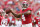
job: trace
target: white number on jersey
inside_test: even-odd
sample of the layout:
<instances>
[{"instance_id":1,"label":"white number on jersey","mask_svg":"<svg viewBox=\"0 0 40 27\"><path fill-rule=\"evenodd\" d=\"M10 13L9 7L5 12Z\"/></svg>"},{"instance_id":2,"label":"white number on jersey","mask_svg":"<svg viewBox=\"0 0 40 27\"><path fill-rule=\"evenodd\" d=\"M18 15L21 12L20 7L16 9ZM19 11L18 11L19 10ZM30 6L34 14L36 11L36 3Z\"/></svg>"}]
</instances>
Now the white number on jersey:
<instances>
[{"instance_id":1,"label":"white number on jersey","mask_svg":"<svg viewBox=\"0 0 40 27\"><path fill-rule=\"evenodd\" d=\"M25 21L25 18L23 14L22 17L23 21Z\"/></svg>"}]
</instances>

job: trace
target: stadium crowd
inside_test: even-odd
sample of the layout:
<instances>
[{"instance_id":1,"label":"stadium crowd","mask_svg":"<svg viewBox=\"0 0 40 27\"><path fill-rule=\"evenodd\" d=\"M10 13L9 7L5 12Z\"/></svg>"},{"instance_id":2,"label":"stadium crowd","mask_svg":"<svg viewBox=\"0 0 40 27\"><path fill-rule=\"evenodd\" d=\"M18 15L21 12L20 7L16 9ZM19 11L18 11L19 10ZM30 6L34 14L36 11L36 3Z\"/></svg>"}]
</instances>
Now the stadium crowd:
<instances>
[{"instance_id":1,"label":"stadium crowd","mask_svg":"<svg viewBox=\"0 0 40 27\"><path fill-rule=\"evenodd\" d=\"M40 11L40 0L0 0L0 27L22 27L22 21L21 23L22 19L20 18L16 18L13 14L12 12L11 14L11 11L12 9L15 14L20 14L22 11L23 6L22 8L22 2L25 1L27 2L29 8L30 7L32 10L32 23L33 25L32 26L34 27L35 25L33 21L34 21L34 17L38 16L36 15L38 10ZM20 16L19 15L19 17L20 17ZM35 19L36 19L36 18L35 17ZM26 26L25 25L25 27L26 27Z\"/></svg>"}]
</instances>

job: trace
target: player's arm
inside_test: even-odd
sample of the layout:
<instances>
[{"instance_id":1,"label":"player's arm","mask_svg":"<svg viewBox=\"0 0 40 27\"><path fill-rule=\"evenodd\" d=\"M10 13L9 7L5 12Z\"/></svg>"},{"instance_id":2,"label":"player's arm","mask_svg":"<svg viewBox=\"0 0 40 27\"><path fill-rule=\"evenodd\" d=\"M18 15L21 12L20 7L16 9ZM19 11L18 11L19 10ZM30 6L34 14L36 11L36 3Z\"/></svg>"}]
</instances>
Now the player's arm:
<instances>
[{"instance_id":1,"label":"player's arm","mask_svg":"<svg viewBox=\"0 0 40 27\"><path fill-rule=\"evenodd\" d=\"M21 13L17 14L13 12L15 11L11 10L12 13L15 17L20 18L22 14Z\"/></svg>"},{"instance_id":2,"label":"player's arm","mask_svg":"<svg viewBox=\"0 0 40 27\"><path fill-rule=\"evenodd\" d=\"M27 15L26 14L28 15L31 14L31 10L29 10L23 14Z\"/></svg>"},{"instance_id":3,"label":"player's arm","mask_svg":"<svg viewBox=\"0 0 40 27\"><path fill-rule=\"evenodd\" d=\"M21 16L21 14L17 14L12 12L12 13L15 17L20 18Z\"/></svg>"}]
</instances>

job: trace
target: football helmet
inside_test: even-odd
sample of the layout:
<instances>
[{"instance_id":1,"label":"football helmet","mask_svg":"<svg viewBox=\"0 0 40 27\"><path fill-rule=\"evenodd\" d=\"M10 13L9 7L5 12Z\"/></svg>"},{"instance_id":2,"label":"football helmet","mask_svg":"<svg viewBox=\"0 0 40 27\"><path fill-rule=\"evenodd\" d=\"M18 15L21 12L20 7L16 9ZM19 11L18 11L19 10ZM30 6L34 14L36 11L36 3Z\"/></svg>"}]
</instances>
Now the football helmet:
<instances>
[{"instance_id":1,"label":"football helmet","mask_svg":"<svg viewBox=\"0 0 40 27\"><path fill-rule=\"evenodd\" d=\"M40 11L39 12L38 10L37 15L40 15Z\"/></svg>"},{"instance_id":2,"label":"football helmet","mask_svg":"<svg viewBox=\"0 0 40 27\"><path fill-rule=\"evenodd\" d=\"M26 9L28 6L28 5L27 1L23 1L22 4L22 9Z\"/></svg>"}]
</instances>

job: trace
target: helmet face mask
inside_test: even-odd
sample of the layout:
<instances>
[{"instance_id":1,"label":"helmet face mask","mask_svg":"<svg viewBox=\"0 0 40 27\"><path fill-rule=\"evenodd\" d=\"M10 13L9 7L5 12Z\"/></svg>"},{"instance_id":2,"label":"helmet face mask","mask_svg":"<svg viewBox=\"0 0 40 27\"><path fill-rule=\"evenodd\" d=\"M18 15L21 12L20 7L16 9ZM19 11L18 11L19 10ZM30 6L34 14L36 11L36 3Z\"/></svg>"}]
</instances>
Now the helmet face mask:
<instances>
[{"instance_id":1,"label":"helmet face mask","mask_svg":"<svg viewBox=\"0 0 40 27\"><path fill-rule=\"evenodd\" d=\"M28 4L22 4L22 8L25 9L28 7Z\"/></svg>"},{"instance_id":2,"label":"helmet face mask","mask_svg":"<svg viewBox=\"0 0 40 27\"><path fill-rule=\"evenodd\" d=\"M28 6L28 4L25 0L22 4L22 9L26 9Z\"/></svg>"},{"instance_id":3,"label":"helmet face mask","mask_svg":"<svg viewBox=\"0 0 40 27\"><path fill-rule=\"evenodd\" d=\"M29 5L27 4L23 4L23 7L27 7Z\"/></svg>"}]
</instances>

